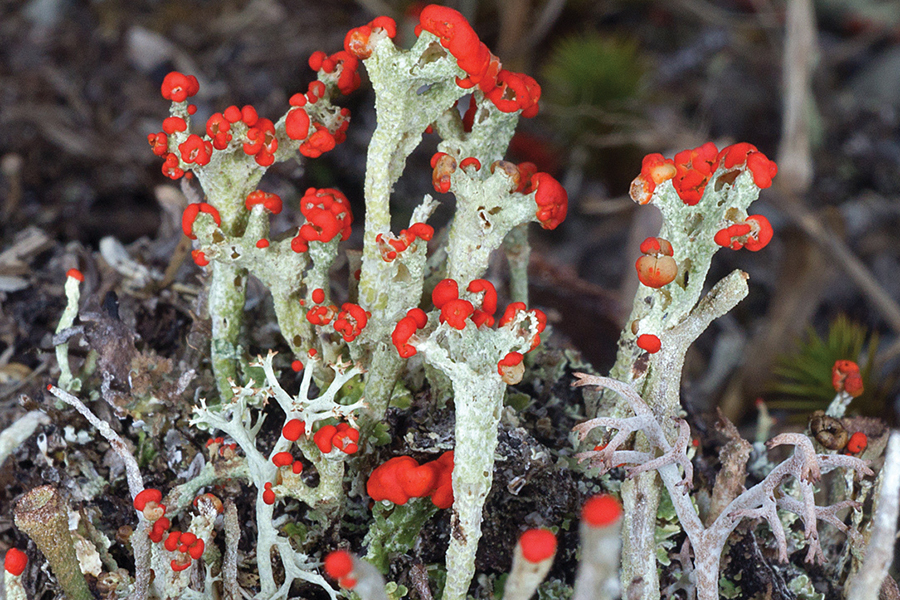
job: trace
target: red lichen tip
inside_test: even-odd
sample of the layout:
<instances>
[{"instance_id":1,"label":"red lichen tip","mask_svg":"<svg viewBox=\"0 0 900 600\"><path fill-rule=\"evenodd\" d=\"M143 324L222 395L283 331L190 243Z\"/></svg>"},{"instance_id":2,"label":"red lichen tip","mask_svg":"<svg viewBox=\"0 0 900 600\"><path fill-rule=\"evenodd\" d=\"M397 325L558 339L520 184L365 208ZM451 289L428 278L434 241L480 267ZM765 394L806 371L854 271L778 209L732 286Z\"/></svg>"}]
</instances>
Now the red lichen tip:
<instances>
[{"instance_id":1,"label":"red lichen tip","mask_svg":"<svg viewBox=\"0 0 900 600\"><path fill-rule=\"evenodd\" d=\"M272 456L272 461L274 465L278 467L282 467L287 466L292 464L294 459L290 452L279 452Z\"/></svg>"},{"instance_id":2,"label":"red lichen tip","mask_svg":"<svg viewBox=\"0 0 900 600\"><path fill-rule=\"evenodd\" d=\"M16 548L10 548L5 555L4 565L6 572L16 576L22 575L27 565L28 560L26 554Z\"/></svg>"},{"instance_id":3,"label":"red lichen tip","mask_svg":"<svg viewBox=\"0 0 900 600\"><path fill-rule=\"evenodd\" d=\"M452 279L444 279L436 285L432 293L432 301L435 308L440 309L448 302L459 298L458 283Z\"/></svg>"},{"instance_id":4,"label":"red lichen tip","mask_svg":"<svg viewBox=\"0 0 900 600\"><path fill-rule=\"evenodd\" d=\"M261 190L256 190L247 195L245 202L246 209L251 211L253 207L258 205L262 206L264 210L272 214L278 214L282 211L283 203L281 199L277 194L265 192Z\"/></svg>"},{"instance_id":5,"label":"red lichen tip","mask_svg":"<svg viewBox=\"0 0 900 600\"><path fill-rule=\"evenodd\" d=\"M524 558L531 563L539 563L551 559L555 555L557 544L556 536L550 531L542 528L530 529L523 533L518 542Z\"/></svg>"},{"instance_id":6,"label":"red lichen tip","mask_svg":"<svg viewBox=\"0 0 900 600\"><path fill-rule=\"evenodd\" d=\"M305 422L298 419L290 419L284 426L282 432L283 437L291 441L297 441L305 432Z\"/></svg>"},{"instance_id":7,"label":"red lichen tip","mask_svg":"<svg viewBox=\"0 0 900 600\"><path fill-rule=\"evenodd\" d=\"M171 559L170 565L173 571L178 572L182 571L190 567L191 561L189 557L185 557L182 559Z\"/></svg>"},{"instance_id":8,"label":"red lichen tip","mask_svg":"<svg viewBox=\"0 0 900 600\"><path fill-rule=\"evenodd\" d=\"M602 494L591 497L584 505L582 511L582 521L593 527L606 527L613 524L619 520L622 514L622 509L620 504L613 496L605 494Z\"/></svg>"},{"instance_id":9,"label":"red lichen tip","mask_svg":"<svg viewBox=\"0 0 900 600\"><path fill-rule=\"evenodd\" d=\"M640 282L647 287L660 288L674 281L678 273L678 266L672 255L672 248L669 242L660 238L649 238L641 244L642 251L648 251L636 260L635 266Z\"/></svg>"},{"instance_id":10,"label":"red lichen tip","mask_svg":"<svg viewBox=\"0 0 900 600\"><path fill-rule=\"evenodd\" d=\"M656 335L650 334L642 334L637 338L636 345L640 348L651 354L658 352L661 348L661 341Z\"/></svg>"},{"instance_id":11,"label":"red lichen tip","mask_svg":"<svg viewBox=\"0 0 900 600\"><path fill-rule=\"evenodd\" d=\"M862 432L858 431L852 434L846 446L846 452L852 454L858 454L864 451L867 446L867 436Z\"/></svg>"},{"instance_id":12,"label":"red lichen tip","mask_svg":"<svg viewBox=\"0 0 900 600\"><path fill-rule=\"evenodd\" d=\"M832 383L836 393L845 392L854 398L859 396L864 392L864 388L862 379L858 365L854 362L849 360L839 360L835 362L832 371Z\"/></svg>"},{"instance_id":13,"label":"red lichen tip","mask_svg":"<svg viewBox=\"0 0 900 600\"><path fill-rule=\"evenodd\" d=\"M134 499L133 505L136 510L143 511L147 504L147 503L152 502L159 504L162 499L162 495L159 490L151 488L147 488L137 494Z\"/></svg>"},{"instance_id":14,"label":"red lichen tip","mask_svg":"<svg viewBox=\"0 0 900 600\"><path fill-rule=\"evenodd\" d=\"M353 569L353 557L345 550L337 550L328 554L324 561L324 567L327 574L334 579L340 579L345 577L351 573Z\"/></svg>"},{"instance_id":15,"label":"red lichen tip","mask_svg":"<svg viewBox=\"0 0 900 600\"><path fill-rule=\"evenodd\" d=\"M68 270L66 274L68 278L72 278L80 282L84 282L84 275L77 269L73 268Z\"/></svg>"},{"instance_id":16,"label":"red lichen tip","mask_svg":"<svg viewBox=\"0 0 900 600\"><path fill-rule=\"evenodd\" d=\"M196 95L199 90L199 86L197 78L192 75L185 75L174 70L166 75L161 86L161 93L164 99L170 100L173 102L183 102L189 97Z\"/></svg>"},{"instance_id":17,"label":"red lichen tip","mask_svg":"<svg viewBox=\"0 0 900 600\"><path fill-rule=\"evenodd\" d=\"M536 217L544 229L553 230L565 220L567 214L568 200L567 192L557 180L547 173L536 173L531 179L530 187L536 190L535 199L537 206Z\"/></svg>"}]
</instances>

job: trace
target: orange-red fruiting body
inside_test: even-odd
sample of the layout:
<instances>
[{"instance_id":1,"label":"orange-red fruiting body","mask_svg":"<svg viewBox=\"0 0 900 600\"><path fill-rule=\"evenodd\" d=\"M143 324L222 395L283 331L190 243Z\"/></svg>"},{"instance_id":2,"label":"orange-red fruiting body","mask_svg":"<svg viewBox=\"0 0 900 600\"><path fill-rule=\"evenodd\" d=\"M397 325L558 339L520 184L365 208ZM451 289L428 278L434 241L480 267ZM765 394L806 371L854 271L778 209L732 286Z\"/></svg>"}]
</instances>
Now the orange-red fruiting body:
<instances>
[{"instance_id":1,"label":"orange-red fruiting body","mask_svg":"<svg viewBox=\"0 0 900 600\"><path fill-rule=\"evenodd\" d=\"M272 456L272 461L275 466L280 467L291 465L294 461L293 457L290 452L279 452Z\"/></svg>"},{"instance_id":2,"label":"orange-red fruiting body","mask_svg":"<svg viewBox=\"0 0 900 600\"><path fill-rule=\"evenodd\" d=\"M633 181L630 188L630 196L632 200L641 205L646 204L650 201L657 185L674 177L677 171L673 161L665 158L660 154L654 153L645 156L642 161L641 173Z\"/></svg>"},{"instance_id":3,"label":"orange-red fruiting body","mask_svg":"<svg viewBox=\"0 0 900 600\"><path fill-rule=\"evenodd\" d=\"M640 244L640 250L643 254L659 256L673 256L674 252L673 248L670 242L662 238L648 237Z\"/></svg>"},{"instance_id":4,"label":"orange-red fruiting body","mask_svg":"<svg viewBox=\"0 0 900 600\"><path fill-rule=\"evenodd\" d=\"M407 316L400 319L394 329L391 335L392 342L398 350L399 355L403 358L408 358L416 354L416 348L408 343L411 336L415 333L418 328L416 319L410 316Z\"/></svg>"},{"instance_id":5,"label":"orange-red fruiting body","mask_svg":"<svg viewBox=\"0 0 900 600\"><path fill-rule=\"evenodd\" d=\"M452 484L453 452L449 451L444 453L437 459L420 466L416 460L408 456L401 456L390 459L375 469L367 480L367 493L376 501L387 500L395 504L405 504L410 498L431 496L433 504L439 508L448 508L453 502Z\"/></svg>"},{"instance_id":6,"label":"orange-red fruiting body","mask_svg":"<svg viewBox=\"0 0 900 600\"><path fill-rule=\"evenodd\" d=\"M337 430L336 426L332 425L325 425L315 432L313 438L314 442L318 448L323 454L327 454L332 450L333 446L332 440Z\"/></svg>"},{"instance_id":7,"label":"orange-red fruiting body","mask_svg":"<svg viewBox=\"0 0 900 600\"><path fill-rule=\"evenodd\" d=\"M248 195L245 201L245 205L248 211L257 205L261 205L268 212L272 214L279 214L282 210L283 204L281 199L278 195L260 190L255 190Z\"/></svg>"},{"instance_id":8,"label":"orange-red fruiting body","mask_svg":"<svg viewBox=\"0 0 900 600\"><path fill-rule=\"evenodd\" d=\"M10 548L5 555L4 564L5 571L15 576L19 576L23 573L27 565L28 560L26 554L16 548Z\"/></svg>"},{"instance_id":9,"label":"orange-red fruiting body","mask_svg":"<svg viewBox=\"0 0 900 600\"><path fill-rule=\"evenodd\" d=\"M750 215L745 221L736 223L717 232L714 237L714 243L735 250L746 248L751 251L758 251L765 247L771 240L774 234L772 226L764 215Z\"/></svg>"},{"instance_id":10,"label":"orange-red fruiting body","mask_svg":"<svg viewBox=\"0 0 900 600\"><path fill-rule=\"evenodd\" d=\"M292 240L291 247L295 252L307 252L309 243L315 241L326 243L332 241L339 233L343 242L349 237L353 220L350 208L349 202L344 194L334 188L308 188L301 199L300 204L300 209L307 222L299 228L298 235Z\"/></svg>"},{"instance_id":11,"label":"orange-red fruiting body","mask_svg":"<svg viewBox=\"0 0 900 600\"><path fill-rule=\"evenodd\" d=\"M151 488L147 488L138 493L134 498L133 505L136 510L143 511L147 504L151 502L158 504L162 501L162 495L159 490Z\"/></svg>"},{"instance_id":12,"label":"orange-red fruiting body","mask_svg":"<svg viewBox=\"0 0 900 600\"><path fill-rule=\"evenodd\" d=\"M676 154L673 161L676 169L676 173L673 182L676 191L684 203L688 205L696 205L702 196L709 179L719 166L718 148L712 142L708 142L694 149L684 150Z\"/></svg>"},{"instance_id":13,"label":"orange-red fruiting body","mask_svg":"<svg viewBox=\"0 0 900 600\"><path fill-rule=\"evenodd\" d=\"M354 341L361 333L366 326L370 313L361 308L359 305L351 303L344 303L342 308L334 324L335 331L341 334L345 342Z\"/></svg>"},{"instance_id":14,"label":"orange-red fruiting body","mask_svg":"<svg viewBox=\"0 0 900 600\"><path fill-rule=\"evenodd\" d=\"M186 140L181 144L178 147L182 160L186 163L194 163L200 166L203 166L209 163L213 149L212 143L202 139L198 134L190 134Z\"/></svg>"},{"instance_id":15,"label":"orange-red fruiting body","mask_svg":"<svg viewBox=\"0 0 900 600\"><path fill-rule=\"evenodd\" d=\"M447 302L442 305L440 311L440 323L446 322L452 327L459 330L465 329L466 321L474 312L474 306L469 302L462 299L455 299Z\"/></svg>"},{"instance_id":16,"label":"orange-red fruiting body","mask_svg":"<svg viewBox=\"0 0 900 600\"><path fill-rule=\"evenodd\" d=\"M536 190L535 199L537 206L536 216L542 227L549 230L554 229L565 220L567 214L568 200L567 192L559 182L549 174L538 172L530 180L531 187Z\"/></svg>"},{"instance_id":17,"label":"orange-red fruiting body","mask_svg":"<svg viewBox=\"0 0 900 600\"><path fill-rule=\"evenodd\" d=\"M635 265L640 282L648 287L655 288L660 288L670 283L676 278L678 271L677 264L673 258L669 256L655 256L645 255L638 258Z\"/></svg>"},{"instance_id":18,"label":"orange-red fruiting body","mask_svg":"<svg viewBox=\"0 0 900 600\"><path fill-rule=\"evenodd\" d=\"M501 327L514 320L515 316L517 312L526 310L526 306L524 302L513 302L508 305L505 310L498 323L499 326Z\"/></svg>"},{"instance_id":19,"label":"orange-red fruiting body","mask_svg":"<svg viewBox=\"0 0 900 600\"><path fill-rule=\"evenodd\" d=\"M452 279L444 279L436 285L432 293L432 301L435 308L440 309L448 302L459 298L458 283Z\"/></svg>"},{"instance_id":20,"label":"orange-red fruiting body","mask_svg":"<svg viewBox=\"0 0 900 600\"><path fill-rule=\"evenodd\" d=\"M209 263L209 261L205 254L200 250L192 250L191 255L193 260L198 266L203 267L207 266Z\"/></svg>"},{"instance_id":21,"label":"orange-red fruiting body","mask_svg":"<svg viewBox=\"0 0 900 600\"><path fill-rule=\"evenodd\" d=\"M329 324L334 317L337 311L337 307L333 305L329 305L327 306L316 306L312 308L307 312L306 317L309 322L315 325L323 326Z\"/></svg>"},{"instance_id":22,"label":"orange-red fruiting body","mask_svg":"<svg viewBox=\"0 0 900 600\"><path fill-rule=\"evenodd\" d=\"M427 315L422 309L418 308L413 308L408 311L406 316L407 316L413 319L415 323L417 328L424 328L427 323Z\"/></svg>"},{"instance_id":23,"label":"orange-red fruiting body","mask_svg":"<svg viewBox=\"0 0 900 600\"><path fill-rule=\"evenodd\" d=\"M846 446L846 452L853 454L858 454L864 451L867 446L867 436L862 432L857 431L851 435Z\"/></svg>"},{"instance_id":24,"label":"orange-red fruiting body","mask_svg":"<svg viewBox=\"0 0 900 600\"><path fill-rule=\"evenodd\" d=\"M446 193L450 190L452 174L456 171L458 165L454 157L442 152L438 152L432 157L431 164L433 169L432 178L433 188L439 193Z\"/></svg>"},{"instance_id":25,"label":"orange-red fruiting body","mask_svg":"<svg viewBox=\"0 0 900 600\"><path fill-rule=\"evenodd\" d=\"M643 334L638 337L636 343L638 347L651 354L658 352L661 348L661 341L656 335L650 334Z\"/></svg>"},{"instance_id":26,"label":"orange-red fruiting body","mask_svg":"<svg viewBox=\"0 0 900 600\"><path fill-rule=\"evenodd\" d=\"M839 360L835 362L832 371L832 383L836 392L844 391L853 397L858 397L863 393L864 389L863 383L858 365L854 362L849 360Z\"/></svg>"},{"instance_id":27,"label":"orange-red fruiting body","mask_svg":"<svg viewBox=\"0 0 900 600\"><path fill-rule=\"evenodd\" d=\"M161 541L164 534L169 528L171 524L169 519L165 517L161 517L155 521L148 536L153 542L158 543Z\"/></svg>"},{"instance_id":28,"label":"orange-red fruiting body","mask_svg":"<svg viewBox=\"0 0 900 600\"><path fill-rule=\"evenodd\" d=\"M268 505L273 505L276 499L275 493L271 489L271 483L267 483L262 496L264 502Z\"/></svg>"},{"instance_id":29,"label":"orange-red fruiting body","mask_svg":"<svg viewBox=\"0 0 900 600\"><path fill-rule=\"evenodd\" d=\"M171 559L170 565L173 571L178 572L182 571L190 567L191 563L190 557L186 556L182 558Z\"/></svg>"},{"instance_id":30,"label":"orange-red fruiting body","mask_svg":"<svg viewBox=\"0 0 900 600\"><path fill-rule=\"evenodd\" d=\"M164 133L171 135L177 132L182 132L187 130L187 123L183 118L175 116L164 118L162 125Z\"/></svg>"},{"instance_id":31,"label":"orange-red fruiting body","mask_svg":"<svg viewBox=\"0 0 900 600\"><path fill-rule=\"evenodd\" d=\"M151 147L152 152L159 157L165 157L168 153L168 139L165 132L157 132L159 133L148 134L148 142Z\"/></svg>"},{"instance_id":32,"label":"orange-red fruiting body","mask_svg":"<svg viewBox=\"0 0 900 600\"><path fill-rule=\"evenodd\" d=\"M310 120L308 113L303 109L298 107L289 111L285 118L285 132L288 137L294 140L304 140L309 136Z\"/></svg>"},{"instance_id":33,"label":"orange-red fruiting body","mask_svg":"<svg viewBox=\"0 0 900 600\"><path fill-rule=\"evenodd\" d=\"M337 448L347 454L354 454L358 449L359 431L351 426L347 423L341 423L337 425L336 430L331 439L332 446Z\"/></svg>"},{"instance_id":34,"label":"orange-red fruiting body","mask_svg":"<svg viewBox=\"0 0 900 600\"><path fill-rule=\"evenodd\" d=\"M518 544L522 552L523 557L528 561L532 563L539 563L552 558L555 554L557 545L557 540L555 535L550 530L540 528L526 530L519 539Z\"/></svg>"},{"instance_id":35,"label":"orange-red fruiting body","mask_svg":"<svg viewBox=\"0 0 900 600\"><path fill-rule=\"evenodd\" d=\"M605 494L602 494L591 497L584 505L582 511L582 521L593 527L605 527L613 524L618 521L622 514L622 509L620 504L613 496Z\"/></svg>"},{"instance_id":36,"label":"orange-red fruiting body","mask_svg":"<svg viewBox=\"0 0 900 600\"><path fill-rule=\"evenodd\" d=\"M505 368L517 366L521 364L524 357L520 352L508 352L498 363L498 372L502 377L504 374Z\"/></svg>"},{"instance_id":37,"label":"orange-red fruiting body","mask_svg":"<svg viewBox=\"0 0 900 600\"><path fill-rule=\"evenodd\" d=\"M185 235L191 239L196 239L192 231L193 225L196 218L201 212L212 216L217 226L221 224L221 218L216 208L208 203L202 202L189 204L184 210L182 218L182 225Z\"/></svg>"},{"instance_id":38,"label":"orange-red fruiting body","mask_svg":"<svg viewBox=\"0 0 900 600\"><path fill-rule=\"evenodd\" d=\"M485 279L475 279L469 283L466 290L472 293L483 293L480 309L490 315L495 314L497 307L497 294L495 289L491 282Z\"/></svg>"},{"instance_id":39,"label":"orange-red fruiting body","mask_svg":"<svg viewBox=\"0 0 900 600\"><path fill-rule=\"evenodd\" d=\"M397 30L395 21L391 18L386 16L380 16L370 22L366 25L351 29L347 34L344 41L344 48L346 52L358 59L363 60L369 58L373 50L370 44L370 37L374 29L382 29L389 38L395 38Z\"/></svg>"},{"instance_id":40,"label":"orange-red fruiting body","mask_svg":"<svg viewBox=\"0 0 900 600\"><path fill-rule=\"evenodd\" d=\"M164 98L176 102L184 102L187 98L195 95L199 90L199 84L197 78L192 75L187 76L177 71L172 71L166 75L161 86L161 93Z\"/></svg>"},{"instance_id":41,"label":"orange-red fruiting body","mask_svg":"<svg viewBox=\"0 0 900 600\"><path fill-rule=\"evenodd\" d=\"M298 419L291 419L283 426L282 433L283 437L291 441L297 441L305 432L305 422Z\"/></svg>"},{"instance_id":42,"label":"orange-red fruiting body","mask_svg":"<svg viewBox=\"0 0 900 600\"><path fill-rule=\"evenodd\" d=\"M459 164L460 168L467 169L470 165L477 171L481 169L481 164L479 160L473 157L468 157L464 159Z\"/></svg>"},{"instance_id":43,"label":"orange-red fruiting body","mask_svg":"<svg viewBox=\"0 0 900 600\"><path fill-rule=\"evenodd\" d=\"M84 276L78 269L72 268L67 271L67 277L72 278L80 282L84 282Z\"/></svg>"},{"instance_id":44,"label":"orange-red fruiting body","mask_svg":"<svg viewBox=\"0 0 900 600\"><path fill-rule=\"evenodd\" d=\"M346 550L337 550L330 553L325 557L324 566L326 572L331 578L338 579L345 577L351 573L353 569L353 558Z\"/></svg>"}]
</instances>

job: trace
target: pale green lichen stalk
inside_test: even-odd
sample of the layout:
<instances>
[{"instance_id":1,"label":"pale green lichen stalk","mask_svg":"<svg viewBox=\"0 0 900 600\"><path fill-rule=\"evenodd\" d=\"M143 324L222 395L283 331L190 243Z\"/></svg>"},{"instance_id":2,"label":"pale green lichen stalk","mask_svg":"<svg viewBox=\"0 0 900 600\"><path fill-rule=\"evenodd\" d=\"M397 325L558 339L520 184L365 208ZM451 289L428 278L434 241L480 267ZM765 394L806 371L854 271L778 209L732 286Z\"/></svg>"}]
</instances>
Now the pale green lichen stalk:
<instances>
[{"instance_id":1,"label":"pale green lichen stalk","mask_svg":"<svg viewBox=\"0 0 900 600\"><path fill-rule=\"evenodd\" d=\"M636 263L640 282L630 317L619 341L618 357L609 377L633 385L674 439L673 419L680 413L681 372L687 350L712 321L729 310L747 295L746 274L736 271L719 282L701 303L701 297L714 253L723 246L759 250L771 238L771 228L762 216L747 216L747 208L758 196L761 187L769 187L776 166L750 144L737 144L719 151L711 143L676 155L673 161L658 155L645 157L640 176L632 184L631 197L638 203L658 206L664 223L657 238L648 238L641 247L645 255ZM660 597L654 540L661 485L656 473L651 470L624 481L621 492L624 506L622 583L624 590L635 584L640 598L648 600ZM588 416L626 417L629 410L627 403L611 393L586 392ZM636 439L635 450L645 452L651 449L645 438Z\"/></svg>"},{"instance_id":2,"label":"pale green lichen stalk","mask_svg":"<svg viewBox=\"0 0 900 600\"><path fill-rule=\"evenodd\" d=\"M73 326L78 313L78 307L80 299L80 285L83 280L83 275L73 268L67 275L65 286L66 305L55 332L58 336ZM58 387L71 392L78 392L81 387L81 380L73 376L69 362L68 353L68 341L63 341L55 346L56 357L60 372Z\"/></svg>"}]
</instances>

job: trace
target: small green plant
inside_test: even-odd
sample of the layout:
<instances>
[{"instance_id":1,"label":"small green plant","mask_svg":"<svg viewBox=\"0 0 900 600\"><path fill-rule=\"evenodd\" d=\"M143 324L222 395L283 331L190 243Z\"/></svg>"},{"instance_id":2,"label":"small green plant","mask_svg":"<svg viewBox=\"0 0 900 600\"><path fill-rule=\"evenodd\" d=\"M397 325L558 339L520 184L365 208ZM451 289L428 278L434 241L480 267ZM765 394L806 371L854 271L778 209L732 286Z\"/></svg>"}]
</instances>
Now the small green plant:
<instances>
[{"instance_id":1,"label":"small green plant","mask_svg":"<svg viewBox=\"0 0 900 600\"><path fill-rule=\"evenodd\" d=\"M770 408L807 413L824 409L835 395L831 379L831 366L838 360L850 360L858 363L866 392L855 401L855 406L870 414L877 414L880 402L874 391L877 387L872 379L879 342L877 333L870 334L866 327L852 321L844 315L839 315L830 325L826 336L820 336L812 327L808 330L805 339L798 342L794 351L779 358L773 373L774 377L769 390L775 396L768 404Z\"/></svg>"}]
</instances>

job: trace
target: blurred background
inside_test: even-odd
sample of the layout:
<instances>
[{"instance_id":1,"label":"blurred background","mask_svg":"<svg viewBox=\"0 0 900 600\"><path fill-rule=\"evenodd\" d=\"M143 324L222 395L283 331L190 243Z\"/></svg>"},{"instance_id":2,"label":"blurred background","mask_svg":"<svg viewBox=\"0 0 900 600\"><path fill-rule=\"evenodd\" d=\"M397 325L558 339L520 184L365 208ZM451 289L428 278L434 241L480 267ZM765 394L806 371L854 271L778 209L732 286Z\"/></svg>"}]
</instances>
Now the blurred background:
<instances>
[{"instance_id":1,"label":"blurred background","mask_svg":"<svg viewBox=\"0 0 900 600\"><path fill-rule=\"evenodd\" d=\"M751 295L699 340L686 365L685 404L700 412L719 405L733 421L753 417L755 399L764 398L780 419L802 418L831 400L830 369L836 358L860 361L867 391L853 406L861 413L897 422L900 347L900 4L893 0L463 0L443 3L462 11L506 68L532 74L544 88L538 117L522 121L507 156L514 161L530 160L565 183L570 197L569 219L554 232L533 231L532 302L548 311L560 343L579 350L599 372L609 368L637 284L633 266L640 240L656 233L660 221L653 208L636 206L626 194L645 154L658 151L668 156L711 140L721 146L748 141L779 163L781 173L750 212L765 214L776 229L775 240L761 253L719 251L710 274L710 284L737 267L751 274ZM49 339L63 305L62 274L74 255L84 261L108 236L125 246L144 268L171 269L180 212L146 138L169 113L158 86L172 69L199 77L198 122L232 104L251 104L273 121L286 112L287 99L315 77L306 60L314 50L338 51L347 30L386 13L402 24L398 42L409 47L422 3L381 0L311 2L280 0L1 0L0 7L0 400L7 403L48 368ZM341 102L353 111L347 142L319 160L275 165L262 181L265 189L278 192L292 208L279 217L282 231L297 225L296 201L308 186L337 186L352 199L358 222L363 216L361 192L367 142L375 123L373 94L364 86ZM431 189L428 162L438 139L427 135L395 191L398 220ZM161 322L187 329L191 310L153 301L137 328L146 342L162 353L182 333L166 331ZM171 278L196 281L200 271L187 260ZM452 213L449 195L436 218L446 220ZM150 289L137 286L130 293L149 298ZM348 245L360 245L359 229Z\"/></svg>"}]
</instances>

